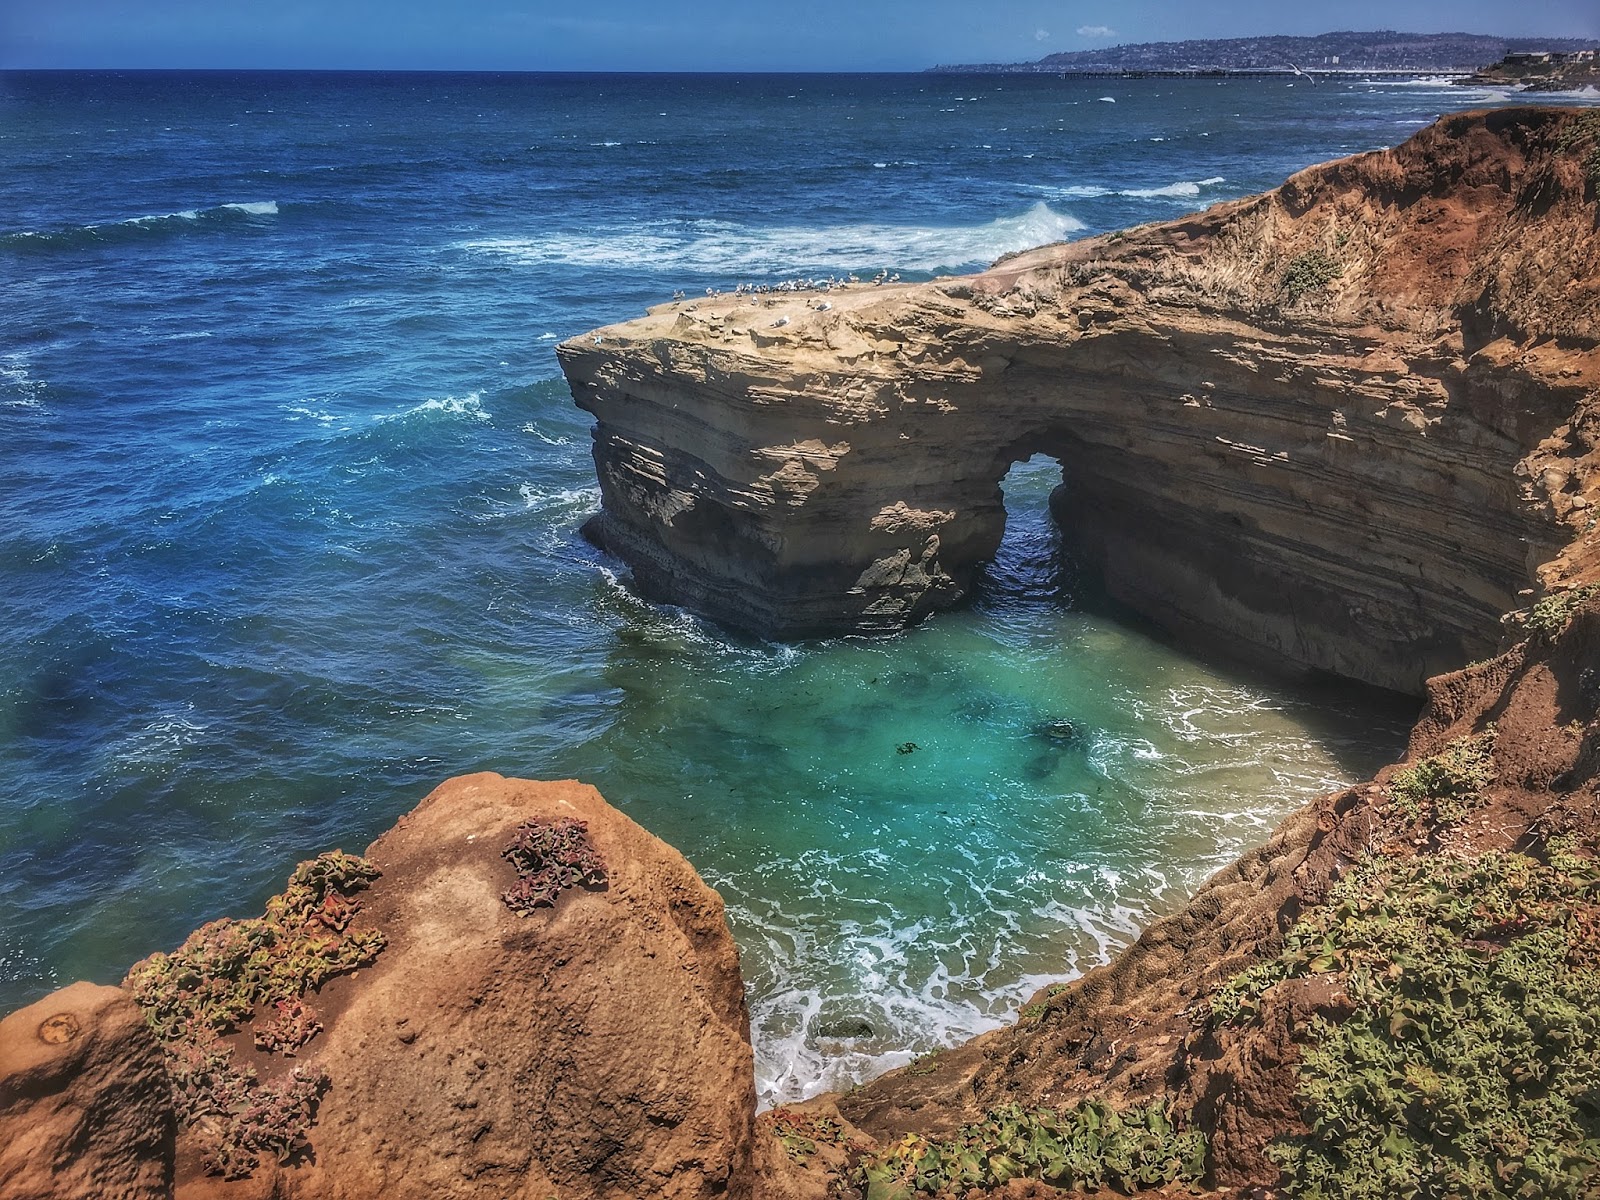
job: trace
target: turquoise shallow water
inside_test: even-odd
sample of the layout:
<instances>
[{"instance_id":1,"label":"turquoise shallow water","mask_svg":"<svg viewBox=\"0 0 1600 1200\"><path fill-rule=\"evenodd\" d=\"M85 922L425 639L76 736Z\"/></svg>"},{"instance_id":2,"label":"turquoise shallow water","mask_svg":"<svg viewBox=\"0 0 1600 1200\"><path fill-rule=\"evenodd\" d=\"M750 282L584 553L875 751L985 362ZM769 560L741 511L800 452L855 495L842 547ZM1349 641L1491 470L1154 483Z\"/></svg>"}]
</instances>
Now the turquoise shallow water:
<instances>
[{"instance_id":1,"label":"turquoise shallow water","mask_svg":"<svg viewBox=\"0 0 1600 1200\"><path fill-rule=\"evenodd\" d=\"M824 1085L839 1087L1010 1019L1036 988L1096 964L1254 842L1292 807L1391 760L1414 710L1404 702L1342 688L1295 687L1185 655L1122 623L1071 609L1071 565L1061 561L1043 503L1060 470L1043 457L1014 469L1007 482L1008 538L976 604L886 642L846 639L795 647L732 643L686 615L650 609L618 588L615 601L630 614L604 672L614 689L607 727L570 760L611 797L649 797L649 827L683 849L725 897L742 945L758 1044L758 1082L768 1099L794 1098Z\"/></svg>"},{"instance_id":2,"label":"turquoise shallow water","mask_svg":"<svg viewBox=\"0 0 1600 1200\"><path fill-rule=\"evenodd\" d=\"M750 642L635 598L621 570L576 533L596 504L586 416L571 406L551 346L672 294L811 273L962 270L1035 243L1167 216L1272 185L1309 162L1396 141L1443 110L1505 99L1427 83L1290 89L1274 82L824 77L7 74L0 79L0 771L0 1009L80 977L106 980L215 915L254 910L299 859L330 847L361 848L443 778L470 770L585 779L681 850L723 892L748 976L761 1083L768 1100L845 1081L1007 1019L1034 987L1098 961L1305 799L1390 759L1400 747L1407 710L1197 661L1131 626L1076 608L1070 569L1056 561L1043 511L1053 467L1038 461L1008 481L1009 541L976 603L888 641Z\"/></svg>"}]
</instances>

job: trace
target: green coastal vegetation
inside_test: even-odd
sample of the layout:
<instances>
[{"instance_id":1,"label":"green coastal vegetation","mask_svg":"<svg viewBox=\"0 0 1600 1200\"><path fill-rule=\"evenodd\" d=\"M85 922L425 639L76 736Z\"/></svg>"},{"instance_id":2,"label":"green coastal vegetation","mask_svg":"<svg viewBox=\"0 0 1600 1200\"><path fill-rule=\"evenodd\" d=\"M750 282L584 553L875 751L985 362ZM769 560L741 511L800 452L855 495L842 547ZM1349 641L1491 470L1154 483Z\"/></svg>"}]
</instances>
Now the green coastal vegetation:
<instances>
[{"instance_id":1,"label":"green coastal vegetation","mask_svg":"<svg viewBox=\"0 0 1600 1200\"><path fill-rule=\"evenodd\" d=\"M164 1051L178 1120L201 1131L205 1169L229 1179L246 1178L265 1154L285 1163L303 1148L320 1099L331 1083L321 1066L295 1066L282 1079L263 1083L253 1067L238 1065L229 1036L252 1025L255 1050L291 1058L323 1028L304 997L330 979L373 961L387 943L382 931L349 928L362 903L356 895L380 874L368 860L333 850L298 865L281 894L271 897L261 918L216 920L203 926L172 953L157 953L132 967L125 982Z\"/></svg>"},{"instance_id":2,"label":"green coastal vegetation","mask_svg":"<svg viewBox=\"0 0 1600 1200\"><path fill-rule=\"evenodd\" d=\"M1207 1142L1203 1133L1174 1122L1163 1099L1120 1112L1092 1099L1062 1108L1007 1105L991 1111L983 1121L965 1126L951 1140L933 1141L910 1134L883 1153L868 1158L859 1169L867 1200L912 1200L916 1195L960 1195L970 1188L994 1188L1019 1178L1035 1179L1059 1188L1097 1191L1108 1186L1127 1192L1179 1182L1197 1183L1205 1173Z\"/></svg>"},{"instance_id":3,"label":"green coastal vegetation","mask_svg":"<svg viewBox=\"0 0 1600 1200\"><path fill-rule=\"evenodd\" d=\"M1306 1134L1284 1136L1270 1151L1285 1173L1288 1193L1302 1200L1378 1200L1389 1197L1591 1197L1600 1168L1600 871L1594 839L1551 838L1534 854L1496 852L1470 857L1367 858L1291 931L1281 954L1231 980L1210 1002L1213 1023L1243 1025L1257 1019L1271 991L1319 975L1338 983L1354 1011L1343 1019L1319 1016L1310 1024L1298 1071Z\"/></svg>"}]
</instances>

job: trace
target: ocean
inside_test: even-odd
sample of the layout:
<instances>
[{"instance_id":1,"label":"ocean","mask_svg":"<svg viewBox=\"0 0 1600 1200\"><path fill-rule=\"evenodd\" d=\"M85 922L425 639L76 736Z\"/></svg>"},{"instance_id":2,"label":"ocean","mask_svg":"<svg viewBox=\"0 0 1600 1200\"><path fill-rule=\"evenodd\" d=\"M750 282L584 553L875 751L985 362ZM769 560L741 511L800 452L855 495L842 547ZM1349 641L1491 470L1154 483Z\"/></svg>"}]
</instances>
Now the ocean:
<instances>
[{"instance_id":1,"label":"ocean","mask_svg":"<svg viewBox=\"0 0 1600 1200\"><path fill-rule=\"evenodd\" d=\"M0 771L0 1011L80 977L106 982L211 917L253 913L300 859L334 846L358 851L445 777L473 770L585 781L682 852L724 897L743 959L765 1104L842 1086L1010 1019L1033 990L1102 961L1301 803L1396 757L1415 706L1347 688L1283 679L1183 652L1147 629L1084 605L1043 510L1054 465L1036 459L1007 478L1008 538L972 603L894 638L766 644L643 601L577 530L597 505L586 416L573 406L552 354L555 341L635 314L677 292L885 269L910 279L979 268L1006 251L1176 215L1271 186L1312 162L1397 142L1444 111L1508 99L1430 81L1137 80L922 76L600 76L444 74L11 72L0 81Z\"/></svg>"}]
</instances>

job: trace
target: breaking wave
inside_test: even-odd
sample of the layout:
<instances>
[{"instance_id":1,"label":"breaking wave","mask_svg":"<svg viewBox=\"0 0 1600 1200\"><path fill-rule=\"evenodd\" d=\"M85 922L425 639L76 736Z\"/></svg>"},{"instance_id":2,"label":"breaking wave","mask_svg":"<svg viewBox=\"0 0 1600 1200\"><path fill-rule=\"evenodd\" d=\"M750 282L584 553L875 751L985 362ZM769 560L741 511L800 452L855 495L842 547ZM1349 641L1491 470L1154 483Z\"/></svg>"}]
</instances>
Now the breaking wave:
<instances>
[{"instance_id":1,"label":"breaking wave","mask_svg":"<svg viewBox=\"0 0 1600 1200\"><path fill-rule=\"evenodd\" d=\"M477 253L496 255L527 265L558 264L636 270L640 262L650 262L656 269L727 275L890 268L907 271L932 272L985 266L1005 254L1065 239L1085 228L1081 221L1040 201L1023 213L974 226L907 225L867 223L814 227L786 226L766 228L721 221L673 221L552 234L535 238L482 239L459 243L458 248Z\"/></svg>"},{"instance_id":2,"label":"breaking wave","mask_svg":"<svg viewBox=\"0 0 1600 1200\"><path fill-rule=\"evenodd\" d=\"M135 241L158 235L200 230L212 231L254 224L263 218L279 216L278 202L269 201L235 202L158 214L143 215L113 221L90 223L43 231L24 230L0 235L0 244L13 249L56 249Z\"/></svg>"},{"instance_id":3,"label":"breaking wave","mask_svg":"<svg viewBox=\"0 0 1600 1200\"><path fill-rule=\"evenodd\" d=\"M1107 197L1120 197L1134 199L1189 199L1201 196L1206 190L1215 188L1225 183L1226 179L1220 175L1194 181L1181 180L1161 186L1142 188L1120 188L1092 185L1075 185L1060 187L1040 186L1039 190L1050 196L1068 199L1093 199Z\"/></svg>"}]
</instances>

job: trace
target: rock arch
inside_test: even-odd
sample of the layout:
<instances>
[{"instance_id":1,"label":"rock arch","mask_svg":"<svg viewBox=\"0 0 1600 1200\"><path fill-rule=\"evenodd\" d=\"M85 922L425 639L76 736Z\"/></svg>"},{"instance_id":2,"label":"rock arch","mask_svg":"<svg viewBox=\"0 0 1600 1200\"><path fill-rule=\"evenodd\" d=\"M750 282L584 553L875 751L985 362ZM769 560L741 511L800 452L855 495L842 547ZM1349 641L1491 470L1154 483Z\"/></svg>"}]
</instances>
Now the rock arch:
<instances>
[{"instance_id":1,"label":"rock arch","mask_svg":"<svg viewBox=\"0 0 1600 1200\"><path fill-rule=\"evenodd\" d=\"M969 279L774 297L728 296L659 307L643 318L564 343L558 353L577 402L596 416L594 452L604 502L588 533L627 562L644 592L771 638L898 630L960 600L1004 530L999 485L1010 463L1035 452L1059 458L1071 483L1052 505L1073 553L1115 598L1186 638L1230 642L1281 662L1417 694L1425 678L1491 652L1502 615L1563 570L1553 560L1584 505L1589 443L1579 419L1600 388L1600 221L1577 166L1558 151L1565 115L1523 110L1446 119L1402 147L1302 172L1281 189L1171 224L1021 255ZM1281 281L1306 245L1331 246L1346 259L1322 292L1288 297Z\"/></svg>"}]
</instances>

